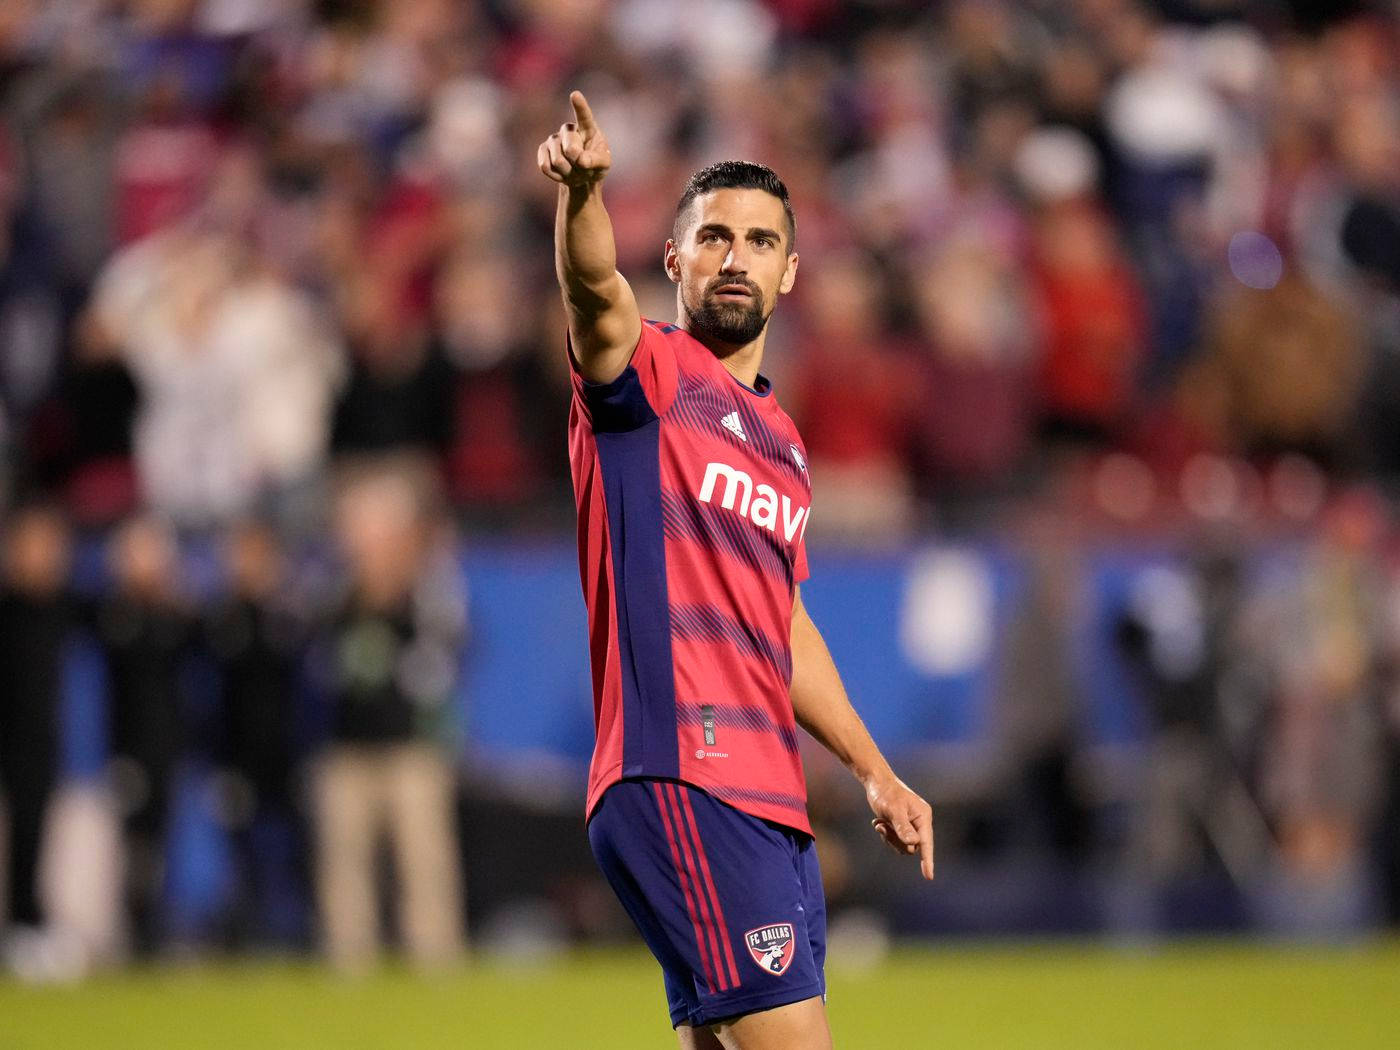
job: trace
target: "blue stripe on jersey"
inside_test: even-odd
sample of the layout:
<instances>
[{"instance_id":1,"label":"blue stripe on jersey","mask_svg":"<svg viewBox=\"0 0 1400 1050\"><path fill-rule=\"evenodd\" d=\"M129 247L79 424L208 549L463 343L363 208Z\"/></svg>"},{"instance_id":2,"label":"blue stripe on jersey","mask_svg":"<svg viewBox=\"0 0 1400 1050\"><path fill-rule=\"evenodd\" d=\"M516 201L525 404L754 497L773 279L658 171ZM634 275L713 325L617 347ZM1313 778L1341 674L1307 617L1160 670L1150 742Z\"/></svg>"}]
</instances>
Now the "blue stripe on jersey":
<instances>
[{"instance_id":1,"label":"blue stripe on jersey","mask_svg":"<svg viewBox=\"0 0 1400 1050\"><path fill-rule=\"evenodd\" d=\"M678 707L678 726L703 726L707 714L716 721L716 728L721 737L727 728L735 727L752 732L773 734L777 736L786 750L794 754L799 753L799 741L794 727L778 725L764 710L731 704L715 704L695 702L679 702Z\"/></svg>"},{"instance_id":2,"label":"blue stripe on jersey","mask_svg":"<svg viewBox=\"0 0 1400 1050\"><path fill-rule=\"evenodd\" d=\"M662 500L665 532L669 538L687 540L707 545L743 562L754 570L771 574L790 590L793 585L793 567L784 549L775 537L753 528L735 513L711 504L700 504L688 495L663 491Z\"/></svg>"},{"instance_id":3,"label":"blue stripe on jersey","mask_svg":"<svg viewBox=\"0 0 1400 1050\"><path fill-rule=\"evenodd\" d=\"M788 646L778 643L756 628L730 617L709 605L673 605L670 611L673 636L686 639L733 644L752 656L769 664L786 682L790 682L792 672L791 655Z\"/></svg>"},{"instance_id":4,"label":"blue stripe on jersey","mask_svg":"<svg viewBox=\"0 0 1400 1050\"><path fill-rule=\"evenodd\" d=\"M623 776L679 777L674 680L669 618L659 459L660 421L648 402L635 368L629 367L610 384L585 384L584 394L592 416L605 495L612 560L623 704Z\"/></svg>"}]
</instances>

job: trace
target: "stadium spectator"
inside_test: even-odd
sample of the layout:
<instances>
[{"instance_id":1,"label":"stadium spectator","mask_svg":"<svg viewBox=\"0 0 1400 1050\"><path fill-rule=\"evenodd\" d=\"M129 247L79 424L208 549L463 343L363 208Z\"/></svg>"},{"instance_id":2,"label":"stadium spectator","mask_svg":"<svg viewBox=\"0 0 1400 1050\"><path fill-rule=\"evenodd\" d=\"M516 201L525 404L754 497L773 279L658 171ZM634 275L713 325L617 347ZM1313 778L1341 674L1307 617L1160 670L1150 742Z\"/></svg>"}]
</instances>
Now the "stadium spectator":
<instances>
[{"instance_id":1,"label":"stadium spectator","mask_svg":"<svg viewBox=\"0 0 1400 1050\"><path fill-rule=\"evenodd\" d=\"M122 360L142 392L135 420L135 459L146 499L155 508L187 526L212 526L292 491L321 468L327 447L330 405L341 367L337 348L311 303L251 252L248 245L217 230L187 224L158 233L117 254L99 284L92 309L93 356L101 361L103 349ZM257 177L236 172L230 164L230 178Z\"/></svg>"},{"instance_id":2,"label":"stadium spectator","mask_svg":"<svg viewBox=\"0 0 1400 1050\"><path fill-rule=\"evenodd\" d=\"M47 919L40 883L41 858L51 800L62 773L60 739L66 662L79 620L68 586L71 541L65 518L54 508L37 504L19 508L4 525L3 583L0 587L0 798L8 829L0 854L9 860L3 881L9 893L3 915L17 932L0 940L0 956L23 951L23 944L5 944L17 938L34 938Z\"/></svg>"},{"instance_id":3,"label":"stadium spectator","mask_svg":"<svg viewBox=\"0 0 1400 1050\"><path fill-rule=\"evenodd\" d=\"M286 557L277 534L265 523L248 519L229 530L223 546L229 592L204 615L204 640L219 673L221 696L221 730L215 756L222 772L223 813L234 843L241 891L233 896L240 914L231 915L232 937L253 944L295 946L303 941L303 832L296 793L296 775L304 718L300 718L305 652L308 642L309 616L292 585Z\"/></svg>"},{"instance_id":4,"label":"stadium spectator","mask_svg":"<svg viewBox=\"0 0 1400 1050\"><path fill-rule=\"evenodd\" d=\"M1225 393L1230 430L1242 451L1259 456L1289 451L1302 452L1335 468L1354 462L1355 452L1345 443L1363 369L1362 348L1354 322L1317 289L1298 276L1287 275L1270 290L1240 289L1222 300L1212 312L1205 365L1216 370L1215 384Z\"/></svg>"},{"instance_id":5,"label":"stadium spectator","mask_svg":"<svg viewBox=\"0 0 1400 1050\"><path fill-rule=\"evenodd\" d=\"M1026 289L1006 252L987 240L969 238L950 241L915 269L913 297L923 355L917 387L919 406L916 427L917 462L926 486L938 499L995 487L1009 479L1029 449L1035 419L1032 387L1033 341L1028 331L1030 312Z\"/></svg>"},{"instance_id":6,"label":"stadium spectator","mask_svg":"<svg viewBox=\"0 0 1400 1050\"><path fill-rule=\"evenodd\" d=\"M1243 568L1235 550L1207 550L1181 571L1165 567L1141 575L1115 628L1116 639L1146 696L1152 728L1139 788L1141 816L1128 842L1130 863L1153 889L1206 871L1217 856L1237 881L1257 877L1272 849L1253 779L1251 752L1233 745L1263 732L1268 716L1268 698L1259 690L1237 686L1232 696L1226 693L1230 675L1248 681L1240 668L1252 653L1245 639Z\"/></svg>"},{"instance_id":7,"label":"stadium spectator","mask_svg":"<svg viewBox=\"0 0 1400 1050\"><path fill-rule=\"evenodd\" d=\"M246 498L245 455L236 426L237 403L232 394L234 364L208 336L210 323L232 279L236 247L228 238L187 224L167 229L135 243L114 256L98 282L92 308L94 345L121 359L134 378L141 394L134 424L134 449L142 497L161 513L191 524L206 524L238 511Z\"/></svg>"},{"instance_id":8,"label":"stadium spectator","mask_svg":"<svg viewBox=\"0 0 1400 1050\"><path fill-rule=\"evenodd\" d=\"M520 280L519 264L507 252L483 252L463 245L453 252L439 272L434 290L434 332L440 354L453 368L451 440L447 453L448 490L455 503L472 510L518 511L538 496L550 473L547 466L557 448L557 430L532 406L564 393L544 366L537 340L538 329L514 291Z\"/></svg>"},{"instance_id":9,"label":"stadium spectator","mask_svg":"<svg viewBox=\"0 0 1400 1050\"><path fill-rule=\"evenodd\" d=\"M464 600L452 566L435 540L431 475L400 466L366 466L348 476L337 498L335 527L348 572L345 592L324 628L319 657L328 710L328 739L314 769L317 890L324 948L332 964L343 971L361 971L375 960L381 942L376 878L378 845L386 837L392 846L400 942L414 964L427 967L449 964L463 951L463 891L456 826L456 770L447 748L453 737L453 697L466 620Z\"/></svg>"},{"instance_id":10,"label":"stadium spectator","mask_svg":"<svg viewBox=\"0 0 1400 1050\"><path fill-rule=\"evenodd\" d=\"M0 418L11 433L10 442L13 450L3 475L14 475L22 486L29 468L25 435L36 409L48 393L58 373L62 334L61 306L56 291L57 277L52 238L33 210L23 207L30 179L25 178L25 158L4 122L0 119L0 345L5 349L0 358Z\"/></svg>"},{"instance_id":11,"label":"stadium spectator","mask_svg":"<svg viewBox=\"0 0 1400 1050\"><path fill-rule=\"evenodd\" d=\"M210 121L208 106L219 89L215 83L199 83L202 76L219 77L221 63L209 63L209 42L188 34L157 35L139 37L130 53L132 68L127 71L137 89L140 117L123 131L116 144L114 160L115 233L118 244L131 245L193 214L207 191L218 157L220 142Z\"/></svg>"},{"instance_id":12,"label":"stadium spectator","mask_svg":"<svg viewBox=\"0 0 1400 1050\"><path fill-rule=\"evenodd\" d=\"M70 322L84 303L88 291L114 245L114 204L116 194L114 176L115 141L121 118L117 100L105 93L99 80L88 74L56 84L37 117L31 148L33 213L53 239L55 284L65 321Z\"/></svg>"},{"instance_id":13,"label":"stadium spectator","mask_svg":"<svg viewBox=\"0 0 1400 1050\"><path fill-rule=\"evenodd\" d=\"M397 299L397 288L365 278L358 279L354 312L347 322L352 360L349 381L335 409L331 446L337 454L396 453L416 452L441 458L451 443L453 372L431 339L425 322L412 316L412 310Z\"/></svg>"},{"instance_id":14,"label":"stadium spectator","mask_svg":"<svg viewBox=\"0 0 1400 1050\"><path fill-rule=\"evenodd\" d=\"M140 955L162 948L167 934L162 904L171 803L186 737L188 711L184 671L194 638L194 624L182 593L175 536L164 522L150 515L127 519L116 531L107 551L112 588L100 597L95 608L95 631L104 653L109 684L111 780L122 818L127 915L131 948Z\"/></svg>"},{"instance_id":15,"label":"stadium spectator","mask_svg":"<svg viewBox=\"0 0 1400 1050\"><path fill-rule=\"evenodd\" d=\"M1012 847L1042 846L1062 861L1072 863L1085 860L1095 843L1094 811L1081 770L1085 745L1076 723L1080 713L1064 626L1073 620L1076 555L1064 536L1064 524L1045 514L1042 520L1030 522L1027 537L1034 546L1026 594L1007 627L1002 682L997 698L999 771L1007 781L1001 832L1011 838ZM998 780L995 767L989 777ZM995 833L983 837L995 840Z\"/></svg>"},{"instance_id":16,"label":"stadium spectator","mask_svg":"<svg viewBox=\"0 0 1400 1050\"><path fill-rule=\"evenodd\" d=\"M1044 327L1044 346L1038 387L1042 426L1047 435L1107 443L1121 432L1136 404L1136 381L1146 341L1143 297L1117 245L1115 231L1104 214L1091 205L1070 201L1048 207L1036 223L1034 263L1030 276L1037 310Z\"/></svg>"},{"instance_id":17,"label":"stadium spectator","mask_svg":"<svg viewBox=\"0 0 1400 1050\"><path fill-rule=\"evenodd\" d=\"M1276 596L1271 620L1277 678L1270 719L1261 743L1259 789L1277 837L1286 875L1309 900L1291 922L1302 929L1329 918L1335 927L1359 927L1370 920L1365 834L1380 796L1381 727L1376 720L1374 668L1381 596L1372 561L1383 523L1381 505L1367 489L1344 490L1326 509L1319 529L1306 548L1299 584Z\"/></svg>"},{"instance_id":18,"label":"stadium spectator","mask_svg":"<svg viewBox=\"0 0 1400 1050\"><path fill-rule=\"evenodd\" d=\"M815 537L863 537L866 542L898 539L909 531L914 515L909 464L917 387L915 355L893 338L885 321L876 260L855 254L824 257L804 275L805 322L797 339L803 348L792 365L790 402L808 452L814 487L819 485L830 505L811 533Z\"/></svg>"}]
</instances>

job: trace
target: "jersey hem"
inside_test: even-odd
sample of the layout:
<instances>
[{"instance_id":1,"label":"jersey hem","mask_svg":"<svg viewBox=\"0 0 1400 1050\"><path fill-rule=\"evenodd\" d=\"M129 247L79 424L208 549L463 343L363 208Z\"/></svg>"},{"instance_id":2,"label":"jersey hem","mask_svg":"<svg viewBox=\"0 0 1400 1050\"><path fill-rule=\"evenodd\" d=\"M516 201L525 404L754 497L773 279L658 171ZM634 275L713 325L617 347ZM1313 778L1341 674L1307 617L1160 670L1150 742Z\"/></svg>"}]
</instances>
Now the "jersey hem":
<instances>
[{"instance_id":1,"label":"jersey hem","mask_svg":"<svg viewBox=\"0 0 1400 1050\"><path fill-rule=\"evenodd\" d=\"M592 819L593 815L607 790L617 783L627 778L622 775L622 764L618 763L602 776L592 778L586 798L585 815L585 822Z\"/></svg>"},{"instance_id":2,"label":"jersey hem","mask_svg":"<svg viewBox=\"0 0 1400 1050\"><path fill-rule=\"evenodd\" d=\"M620 764L609 778L599 778L588 793L585 810L585 824L591 819L601 799L612 786L625 780L643 780L676 782L703 792L720 804L755 818L772 823L810 837L815 838L806 812L800 813L801 821L796 821L792 818L799 815L792 811L758 804L744 804L724 798L714 792L713 788L726 786L722 784L708 784L683 776L673 776L642 773L623 775Z\"/></svg>"}]
</instances>

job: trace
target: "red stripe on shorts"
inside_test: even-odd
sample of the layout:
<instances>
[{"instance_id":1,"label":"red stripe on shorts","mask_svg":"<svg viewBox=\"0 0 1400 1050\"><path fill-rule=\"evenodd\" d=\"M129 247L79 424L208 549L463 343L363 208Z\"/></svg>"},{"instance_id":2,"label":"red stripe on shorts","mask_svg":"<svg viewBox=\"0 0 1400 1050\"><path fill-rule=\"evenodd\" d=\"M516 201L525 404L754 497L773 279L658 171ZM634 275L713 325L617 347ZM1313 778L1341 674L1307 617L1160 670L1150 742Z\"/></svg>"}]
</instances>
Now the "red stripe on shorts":
<instances>
[{"instance_id":1,"label":"red stripe on shorts","mask_svg":"<svg viewBox=\"0 0 1400 1050\"><path fill-rule=\"evenodd\" d=\"M678 784L668 782L662 787L672 807L671 811L682 853L688 866L688 872L695 888L699 916L708 938L708 946L719 980L719 990L725 990L737 986L737 982L728 979L719 945L724 939L722 931L716 929L716 914L711 900L701 879L697 857L699 853L697 846L693 843L682 817L681 801L682 793Z\"/></svg>"},{"instance_id":2,"label":"red stripe on shorts","mask_svg":"<svg viewBox=\"0 0 1400 1050\"><path fill-rule=\"evenodd\" d=\"M681 849L667 800L660 783L653 781L651 785L656 795L661 816L668 838L668 842L681 886L695 936L706 983L712 991L723 990L716 978L710 953L711 949L706 943L705 936L697 910L695 896L692 891L692 876L683 862Z\"/></svg>"},{"instance_id":3,"label":"red stripe on shorts","mask_svg":"<svg viewBox=\"0 0 1400 1050\"><path fill-rule=\"evenodd\" d=\"M713 912L716 918L720 942L725 954L721 960L716 952L716 958L719 969L724 970L727 961L728 976L732 986L737 987L740 982L728 934L728 927L720 903L709 865L699 834L689 795L690 788L676 790L682 803L685 821L693 838L699 858L703 885L707 889Z\"/></svg>"}]
</instances>

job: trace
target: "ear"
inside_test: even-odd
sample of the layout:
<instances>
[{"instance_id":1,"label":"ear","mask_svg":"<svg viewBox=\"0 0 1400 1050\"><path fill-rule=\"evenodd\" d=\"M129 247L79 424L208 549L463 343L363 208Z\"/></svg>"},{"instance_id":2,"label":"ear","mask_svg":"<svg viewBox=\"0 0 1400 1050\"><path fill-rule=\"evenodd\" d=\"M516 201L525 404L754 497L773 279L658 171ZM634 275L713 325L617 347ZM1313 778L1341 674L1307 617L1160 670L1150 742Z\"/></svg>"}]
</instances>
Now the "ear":
<instances>
[{"instance_id":1,"label":"ear","mask_svg":"<svg viewBox=\"0 0 1400 1050\"><path fill-rule=\"evenodd\" d=\"M780 294L785 294L791 291L794 285L799 261L799 257L795 252L788 256L785 272L780 282L779 289Z\"/></svg>"},{"instance_id":2,"label":"ear","mask_svg":"<svg viewBox=\"0 0 1400 1050\"><path fill-rule=\"evenodd\" d=\"M677 248L673 239L668 239L664 246L663 265L668 278L675 284L679 284L681 277Z\"/></svg>"}]
</instances>

